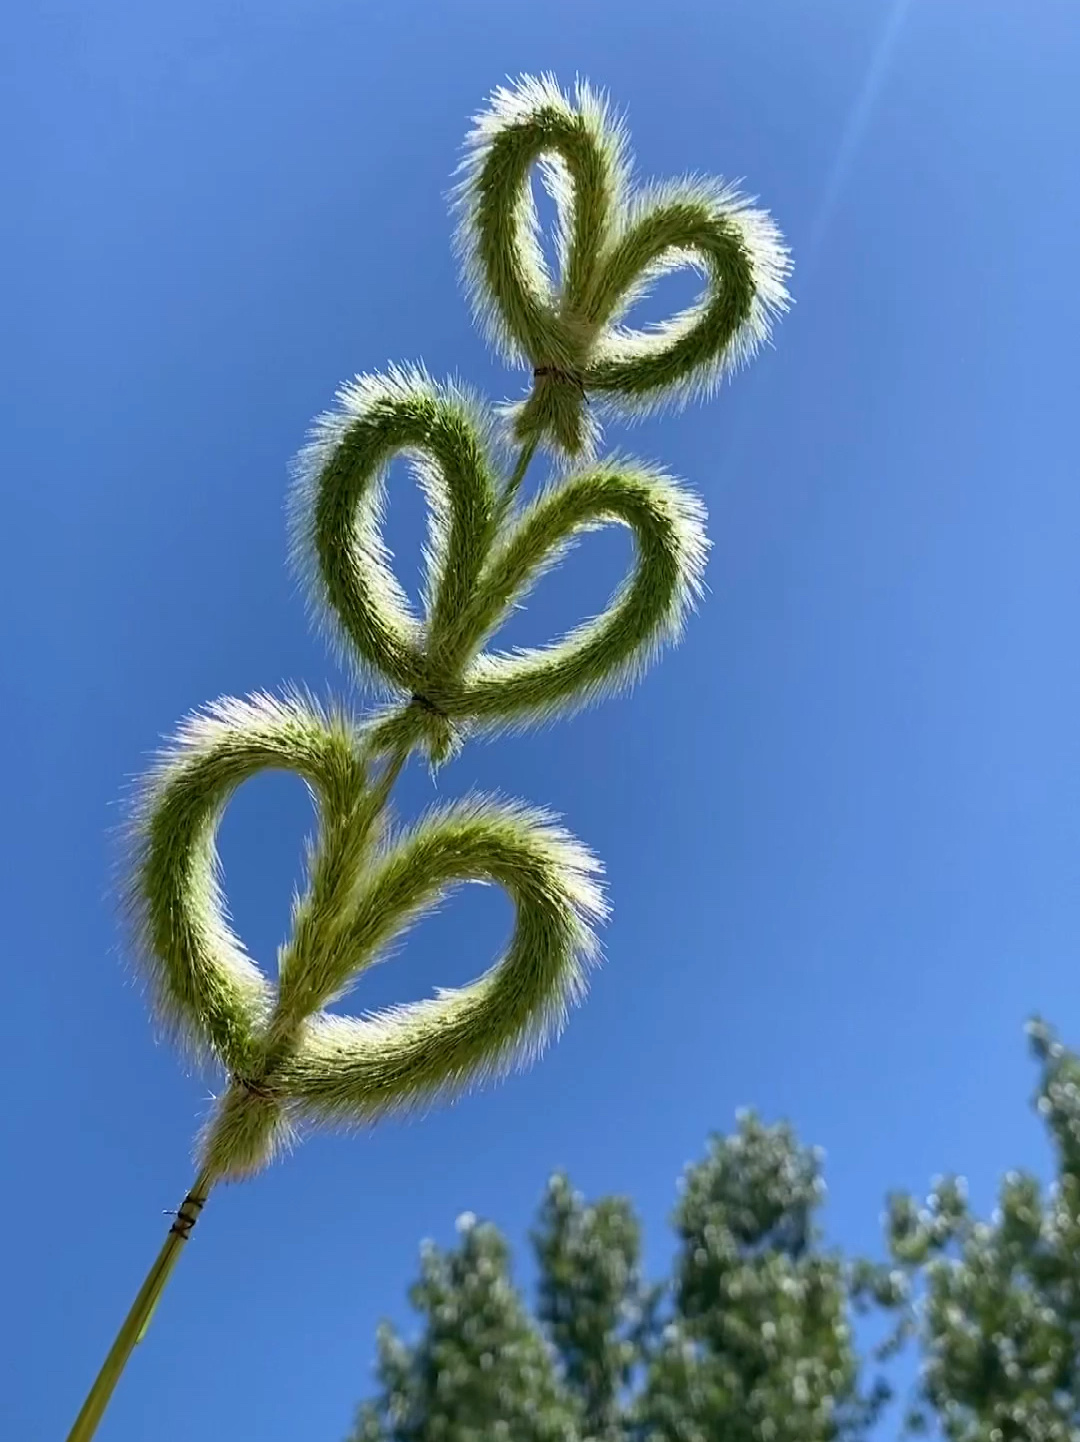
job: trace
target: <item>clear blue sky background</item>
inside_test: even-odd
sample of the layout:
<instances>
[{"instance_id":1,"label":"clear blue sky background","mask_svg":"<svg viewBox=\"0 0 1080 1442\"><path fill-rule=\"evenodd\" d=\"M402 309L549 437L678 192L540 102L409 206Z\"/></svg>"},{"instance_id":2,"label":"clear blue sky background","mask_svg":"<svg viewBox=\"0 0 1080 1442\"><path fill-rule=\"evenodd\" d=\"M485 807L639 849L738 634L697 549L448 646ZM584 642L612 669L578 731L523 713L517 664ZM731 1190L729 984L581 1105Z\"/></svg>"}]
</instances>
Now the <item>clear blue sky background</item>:
<instances>
[{"instance_id":1,"label":"clear blue sky background","mask_svg":"<svg viewBox=\"0 0 1080 1442\"><path fill-rule=\"evenodd\" d=\"M1021 1026L1039 1008L1079 1042L1080 834L1076 389L1080 17L1074 0L728 0L350 3L195 0L184 7L46 0L15 15L4 54L5 272L4 861L4 1436L61 1438L189 1178L189 1147L209 1090L155 1042L120 947L111 883L120 797L162 734L204 699L293 681L345 690L285 566L286 465L311 419L352 372L420 358L499 397L518 389L475 336L457 283L444 198L468 117L505 75L545 68L605 85L628 114L642 173L716 172L745 181L775 212L794 248L796 306L765 356L710 406L614 438L693 481L711 508L710 594L686 639L635 693L550 730L472 748L437 783L443 797L480 785L554 806L607 863L615 908L604 969L561 1045L536 1071L427 1120L354 1139L321 1136L256 1182L216 1196L102 1429L102 1442L340 1439L367 1384L377 1316L401 1316L422 1235L448 1239L463 1208L493 1217L520 1243L548 1170L562 1163L586 1191L628 1190L642 1208L652 1266L664 1265L676 1173L746 1103L828 1148L831 1234L850 1247L876 1248L883 1193L958 1168L984 1208L1009 1165L1045 1167ZM228 814L221 845L238 927L265 963L283 932L309 812L300 782L278 777L252 783ZM474 889L458 896L355 996L359 1006L419 996L472 976L492 959L509 917L502 897ZM603 601L630 552L607 533L584 546L516 624L516 639L539 641ZM391 539L415 579L422 516L411 486L394 485ZM418 767L401 788L407 815L433 797Z\"/></svg>"}]
</instances>

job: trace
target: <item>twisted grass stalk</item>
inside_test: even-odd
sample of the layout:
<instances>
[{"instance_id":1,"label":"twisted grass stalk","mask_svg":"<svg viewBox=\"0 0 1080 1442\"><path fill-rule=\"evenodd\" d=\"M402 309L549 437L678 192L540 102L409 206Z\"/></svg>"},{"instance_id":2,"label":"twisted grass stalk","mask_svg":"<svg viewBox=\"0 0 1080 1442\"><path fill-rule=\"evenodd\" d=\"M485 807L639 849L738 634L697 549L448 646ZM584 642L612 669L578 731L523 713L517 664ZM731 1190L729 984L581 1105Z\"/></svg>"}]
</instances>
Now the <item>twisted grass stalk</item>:
<instances>
[{"instance_id":1,"label":"twisted grass stalk","mask_svg":"<svg viewBox=\"0 0 1080 1442\"><path fill-rule=\"evenodd\" d=\"M603 98L582 83L571 100L548 78L523 77L476 118L459 192L459 240L478 315L511 362L531 370L529 394L503 412L415 367L354 377L315 425L295 465L293 552L311 581L311 597L342 651L388 704L362 722L301 692L221 699L186 720L143 784L132 826L131 915L161 1021L201 1059L214 1061L229 1081L200 1140L199 1171L94 1383L67 1442L90 1442L128 1360L141 1339L213 1184L254 1175L295 1138L297 1125L365 1125L452 1096L535 1058L585 993L607 907L597 859L542 810L475 794L431 812L400 832L385 817L392 789L414 750L439 767L473 735L548 720L629 685L678 634L701 593L708 542L701 499L661 468L624 458L594 459L601 410L637 415L709 390L761 345L786 302L787 250L770 218L720 182L681 181L633 193L625 132ZM302 776L318 813L303 890L273 983L229 926L215 836L226 806L240 785L268 768ZM453 887L470 881L499 885L513 903L516 921L506 950L472 983L362 1017L329 1011L388 946ZM608 524L630 530L636 557L605 610L545 646L499 650L496 634L536 583L580 537ZM382 530L387 473L396 456L406 456L429 505L421 618L395 575ZM658 328L627 328L629 308L664 271L691 263L704 277L700 301ZM529 174L535 166L556 201L560 278L550 275L538 240ZM524 505L519 493L539 447L570 463ZM500 473L506 420L520 447L509 476Z\"/></svg>"}]
</instances>

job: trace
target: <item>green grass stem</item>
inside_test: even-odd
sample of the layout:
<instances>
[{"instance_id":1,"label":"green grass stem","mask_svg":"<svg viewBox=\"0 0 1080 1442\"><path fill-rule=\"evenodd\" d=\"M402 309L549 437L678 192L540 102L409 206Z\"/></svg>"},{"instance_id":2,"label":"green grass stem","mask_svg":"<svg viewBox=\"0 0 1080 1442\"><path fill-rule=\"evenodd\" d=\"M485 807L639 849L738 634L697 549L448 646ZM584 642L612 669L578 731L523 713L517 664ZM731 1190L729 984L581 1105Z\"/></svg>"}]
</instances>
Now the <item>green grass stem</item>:
<instances>
[{"instance_id":1,"label":"green grass stem","mask_svg":"<svg viewBox=\"0 0 1080 1442\"><path fill-rule=\"evenodd\" d=\"M214 1180L208 1170L204 1170L197 1178L180 1206L165 1241L127 1315L68 1436L67 1442L91 1442L117 1384L133 1351L145 1335L161 1295L212 1186Z\"/></svg>"}]
</instances>

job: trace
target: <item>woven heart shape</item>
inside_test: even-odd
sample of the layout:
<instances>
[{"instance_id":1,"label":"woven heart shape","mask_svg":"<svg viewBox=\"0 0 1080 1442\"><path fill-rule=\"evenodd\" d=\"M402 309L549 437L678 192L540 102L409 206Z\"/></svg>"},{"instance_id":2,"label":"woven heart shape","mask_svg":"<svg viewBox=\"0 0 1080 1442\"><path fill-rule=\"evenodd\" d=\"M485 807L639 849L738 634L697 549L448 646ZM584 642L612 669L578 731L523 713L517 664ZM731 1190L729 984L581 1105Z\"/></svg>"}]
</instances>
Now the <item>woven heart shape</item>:
<instances>
[{"instance_id":1,"label":"woven heart shape","mask_svg":"<svg viewBox=\"0 0 1080 1442\"><path fill-rule=\"evenodd\" d=\"M605 914L594 859L543 813L475 797L431 814L406 833L388 841L377 819L386 798L368 776L366 734L301 699L224 701L185 725L144 796L134 903L161 1016L199 1052L215 1057L232 1081L203 1137L203 1162L218 1175L239 1176L259 1169L300 1121L362 1122L454 1092L537 1051L583 991L587 964L597 951L591 925ZM293 770L307 782L316 804L319 825L309 851L307 890L294 909L292 938L279 954L277 986L269 981L230 929L220 888L215 836L224 808L238 786L266 768ZM324 1012L414 919L451 886L465 881L495 882L506 890L517 908L513 936L503 958L471 985L359 1019Z\"/></svg>"},{"instance_id":2,"label":"woven heart shape","mask_svg":"<svg viewBox=\"0 0 1080 1442\"><path fill-rule=\"evenodd\" d=\"M702 504L695 496L656 469L630 462L606 462L562 479L514 514L499 499L494 421L477 403L455 388L439 388L422 372L396 372L387 377L362 377L339 393L339 410L323 418L298 463L293 518L294 542L324 611L334 618L347 649L396 696L412 701L378 732L382 746L408 746L419 739L436 761L450 752L463 726L512 724L582 703L636 675L664 640L676 635L700 588L707 545ZM549 646L505 653L482 649L537 579L580 535L606 523L626 524L635 535L635 567L604 612ZM404 453L413 461L430 509L422 619L413 613L393 573L381 533L385 474L393 456Z\"/></svg>"},{"instance_id":3,"label":"woven heart shape","mask_svg":"<svg viewBox=\"0 0 1080 1442\"><path fill-rule=\"evenodd\" d=\"M690 178L633 192L625 133L600 96L582 83L572 104L551 79L525 77L512 88L497 90L470 135L458 197L462 215L458 238L474 308L495 344L513 361L533 367L533 387L528 399L512 411L519 440L538 439L574 457L589 449L597 433L586 403L593 396L617 411L639 413L713 389L727 372L754 353L769 334L772 317L787 305L788 253L771 218L727 184ZM706 288L697 303L660 325L637 331L619 323L659 275L686 264L702 271ZM551 276L541 249L530 175L536 165L557 209L558 282Z\"/></svg>"}]
</instances>

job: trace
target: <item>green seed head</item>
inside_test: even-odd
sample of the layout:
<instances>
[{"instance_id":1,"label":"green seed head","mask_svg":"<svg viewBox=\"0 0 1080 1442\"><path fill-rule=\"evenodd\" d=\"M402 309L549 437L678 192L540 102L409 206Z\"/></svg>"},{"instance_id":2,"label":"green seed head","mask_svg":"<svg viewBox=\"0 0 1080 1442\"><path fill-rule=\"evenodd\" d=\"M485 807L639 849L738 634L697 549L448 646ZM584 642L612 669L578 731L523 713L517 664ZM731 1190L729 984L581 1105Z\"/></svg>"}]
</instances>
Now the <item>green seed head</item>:
<instances>
[{"instance_id":1,"label":"green seed head","mask_svg":"<svg viewBox=\"0 0 1080 1442\"><path fill-rule=\"evenodd\" d=\"M660 471L637 462L609 460L558 480L523 509L501 508L496 501L503 484L494 438L494 418L457 387L438 387L421 371L359 378L339 393L339 408L321 419L298 463L292 516L295 552L309 577L318 610L333 620L337 636L365 673L407 709L398 708L376 732L386 750L419 743L438 761L475 725L489 729L546 718L592 699L635 676L665 640L675 636L700 589L706 550L703 505L693 494ZM605 611L549 646L510 653L489 648L500 626L539 578L585 533L603 524L627 525L637 542L636 565ZM430 507L422 615L413 614L393 573L381 532L385 474L392 458L404 452L411 460Z\"/></svg>"},{"instance_id":2,"label":"green seed head","mask_svg":"<svg viewBox=\"0 0 1080 1442\"><path fill-rule=\"evenodd\" d=\"M523 77L513 87L496 90L469 137L456 198L460 214L458 245L475 314L489 337L511 362L531 368L533 383L527 399L511 409L515 434L522 441L535 438L571 458L590 451L600 434L590 401L615 414L641 414L712 392L724 375L752 355L769 334L772 318L787 306L788 253L771 218L723 182L690 178L633 191L626 135L602 96L580 83L571 101L550 77ZM625 324L629 310L664 273L686 265L700 271L704 290L695 304L662 324L638 330ZM541 248L531 178L534 165L557 210L556 243L559 275L551 275Z\"/></svg>"},{"instance_id":3,"label":"green seed head","mask_svg":"<svg viewBox=\"0 0 1080 1442\"><path fill-rule=\"evenodd\" d=\"M432 813L409 830L390 836L379 824L378 788L367 781L366 735L297 696L282 701L263 696L222 702L188 723L146 786L137 837L139 852L132 898L160 1015L197 1053L215 1059L232 1080L202 1139L202 1162L218 1175L241 1176L256 1170L306 1121L363 1122L453 1093L537 1053L584 990L587 966L597 955L593 925L605 914L595 859L541 812L478 797ZM260 969L227 923L215 837L226 803L241 782L268 768L294 770L308 782L318 814L305 891L295 904L291 939L279 954L276 986ZM457 883L490 882L504 887L517 908L514 933L506 953L473 984L367 1017L347 1019L325 1013L411 924Z\"/></svg>"}]
</instances>

